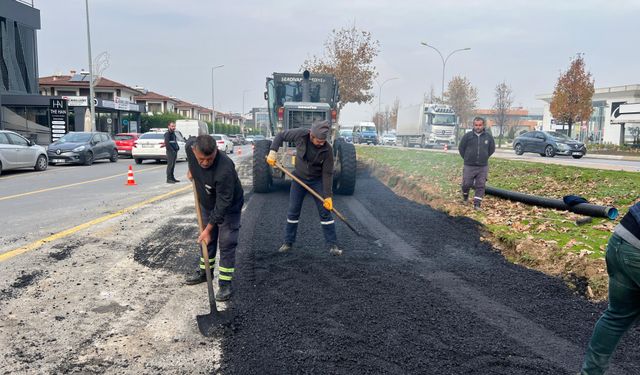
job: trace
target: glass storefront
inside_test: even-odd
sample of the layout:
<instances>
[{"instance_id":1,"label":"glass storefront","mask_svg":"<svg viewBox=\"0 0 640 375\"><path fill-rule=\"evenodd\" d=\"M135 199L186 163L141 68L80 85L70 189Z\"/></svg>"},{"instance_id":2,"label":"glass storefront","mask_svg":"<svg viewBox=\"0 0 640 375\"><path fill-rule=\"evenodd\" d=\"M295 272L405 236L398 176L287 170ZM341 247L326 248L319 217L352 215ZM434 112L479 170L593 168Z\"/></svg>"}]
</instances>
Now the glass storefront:
<instances>
[{"instance_id":1,"label":"glass storefront","mask_svg":"<svg viewBox=\"0 0 640 375\"><path fill-rule=\"evenodd\" d=\"M36 106L2 106L2 129L16 132L22 135L38 144L46 145L50 143L50 135L48 107Z\"/></svg>"}]
</instances>

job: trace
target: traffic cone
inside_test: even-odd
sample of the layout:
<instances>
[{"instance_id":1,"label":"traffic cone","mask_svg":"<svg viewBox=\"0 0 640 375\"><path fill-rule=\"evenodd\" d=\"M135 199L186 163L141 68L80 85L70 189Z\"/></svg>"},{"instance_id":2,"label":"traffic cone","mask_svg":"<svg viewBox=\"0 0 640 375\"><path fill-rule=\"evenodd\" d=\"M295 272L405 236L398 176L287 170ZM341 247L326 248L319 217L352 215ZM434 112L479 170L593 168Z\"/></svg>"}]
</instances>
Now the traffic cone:
<instances>
[{"instance_id":1,"label":"traffic cone","mask_svg":"<svg viewBox=\"0 0 640 375\"><path fill-rule=\"evenodd\" d=\"M448 146L445 142L444 146L444 150L445 152L448 151Z\"/></svg>"},{"instance_id":2,"label":"traffic cone","mask_svg":"<svg viewBox=\"0 0 640 375\"><path fill-rule=\"evenodd\" d=\"M133 186L137 185L134 179L132 165L129 165L127 181L126 186Z\"/></svg>"},{"instance_id":3,"label":"traffic cone","mask_svg":"<svg viewBox=\"0 0 640 375\"><path fill-rule=\"evenodd\" d=\"M238 146L237 149L237 155L241 155L242 154L242 150L241 146Z\"/></svg>"}]
</instances>

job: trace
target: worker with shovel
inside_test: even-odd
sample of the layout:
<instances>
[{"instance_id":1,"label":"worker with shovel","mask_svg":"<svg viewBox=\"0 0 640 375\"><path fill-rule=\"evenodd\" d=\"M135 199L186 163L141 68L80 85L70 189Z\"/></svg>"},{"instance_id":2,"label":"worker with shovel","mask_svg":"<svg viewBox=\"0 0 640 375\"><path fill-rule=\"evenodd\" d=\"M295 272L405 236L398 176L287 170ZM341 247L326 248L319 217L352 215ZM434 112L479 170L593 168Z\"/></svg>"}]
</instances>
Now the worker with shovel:
<instances>
[{"instance_id":1,"label":"worker with shovel","mask_svg":"<svg viewBox=\"0 0 640 375\"><path fill-rule=\"evenodd\" d=\"M327 141L330 131L330 123L324 120L312 123L311 129L301 128L292 129L281 132L276 135L271 145L270 151L267 157L267 163L272 166L276 165L277 150L281 147L284 141L295 143L296 147L295 168L294 175L316 192L323 197L323 201L314 199L318 210L325 240L332 255L341 255L342 251L338 246L335 225L331 212L333 208L332 195L333 173L334 163L332 147ZM297 229L302 205L307 191L301 184L294 180L291 185L284 242L278 251L285 252L291 250L296 238Z\"/></svg>"},{"instance_id":2,"label":"worker with shovel","mask_svg":"<svg viewBox=\"0 0 640 375\"><path fill-rule=\"evenodd\" d=\"M218 152L215 139L208 135L201 135L196 138L190 139L185 146L187 155L188 169L187 177L194 182L200 208L202 222L206 224L206 228L202 229L197 239L198 243L205 242L208 250L209 266L212 270L215 261L216 251L219 243L220 252L219 269L219 291L216 296L216 301L227 301L232 295L231 282L233 277L235 261L235 252L238 241L242 207L244 202L243 190L233 162L228 156L223 153ZM192 285L206 282L205 260L201 255L199 272L193 277L186 280L187 284Z\"/></svg>"}]
</instances>

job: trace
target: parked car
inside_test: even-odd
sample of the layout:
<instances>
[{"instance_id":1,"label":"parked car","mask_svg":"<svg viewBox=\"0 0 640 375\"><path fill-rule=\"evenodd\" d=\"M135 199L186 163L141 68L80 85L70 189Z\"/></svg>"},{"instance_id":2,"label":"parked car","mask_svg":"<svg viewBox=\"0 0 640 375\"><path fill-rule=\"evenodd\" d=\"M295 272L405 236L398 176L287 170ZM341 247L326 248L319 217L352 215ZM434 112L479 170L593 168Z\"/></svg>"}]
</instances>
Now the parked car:
<instances>
[{"instance_id":1,"label":"parked car","mask_svg":"<svg viewBox=\"0 0 640 375\"><path fill-rule=\"evenodd\" d=\"M392 133L386 133L382 135L381 139L381 143L384 145L396 145L397 139L396 135Z\"/></svg>"},{"instance_id":2,"label":"parked car","mask_svg":"<svg viewBox=\"0 0 640 375\"><path fill-rule=\"evenodd\" d=\"M247 135L245 138L246 142L252 144L253 144L254 140L254 136L252 135Z\"/></svg>"},{"instance_id":3,"label":"parked car","mask_svg":"<svg viewBox=\"0 0 640 375\"><path fill-rule=\"evenodd\" d=\"M228 135L228 137L232 142L235 145L233 146L237 146L241 145L241 141L239 139L237 135Z\"/></svg>"},{"instance_id":4,"label":"parked car","mask_svg":"<svg viewBox=\"0 0 640 375\"><path fill-rule=\"evenodd\" d=\"M264 140L267 138L263 135L262 135L259 134L251 136L254 138L251 141L252 144L255 144L255 142L260 140Z\"/></svg>"},{"instance_id":5,"label":"parked car","mask_svg":"<svg viewBox=\"0 0 640 375\"><path fill-rule=\"evenodd\" d=\"M235 135L239 141L241 145L243 145L247 144L247 142L245 138L242 134L237 134Z\"/></svg>"},{"instance_id":6,"label":"parked car","mask_svg":"<svg viewBox=\"0 0 640 375\"><path fill-rule=\"evenodd\" d=\"M160 131L156 132L149 132L142 134L134 144L132 151L132 156L134 159L136 164L141 164L145 160L153 159L159 162L163 160L167 161L166 152L166 146L164 140L165 131ZM185 149L186 141L180 132L176 130L175 132L177 141L179 148L177 155L177 160L186 160L186 153Z\"/></svg>"},{"instance_id":7,"label":"parked car","mask_svg":"<svg viewBox=\"0 0 640 375\"><path fill-rule=\"evenodd\" d=\"M346 142L351 143L353 142L353 130L352 128L349 128L345 129L341 129L339 132L339 136L345 139Z\"/></svg>"},{"instance_id":8,"label":"parked car","mask_svg":"<svg viewBox=\"0 0 640 375\"><path fill-rule=\"evenodd\" d=\"M216 142L218 150L223 151L228 154L229 153L233 153L234 144L233 143L226 134L214 134L212 135Z\"/></svg>"},{"instance_id":9,"label":"parked car","mask_svg":"<svg viewBox=\"0 0 640 375\"><path fill-rule=\"evenodd\" d=\"M521 135L515 138L513 142L513 147L516 154L521 155L526 152L539 153L541 156L552 157L556 155L562 155L571 156L576 159L582 158L587 152L587 150L584 143L575 140L562 133L550 131L532 131Z\"/></svg>"},{"instance_id":10,"label":"parked car","mask_svg":"<svg viewBox=\"0 0 640 375\"><path fill-rule=\"evenodd\" d=\"M119 155L125 155L131 157L133 152L131 151L136 140L140 137L140 133L120 133L115 135L114 139L116 144Z\"/></svg>"},{"instance_id":11,"label":"parked car","mask_svg":"<svg viewBox=\"0 0 640 375\"><path fill-rule=\"evenodd\" d=\"M27 168L33 168L37 171L42 171L47 169L48 163L47 153L44 147L35 144L31 141L18 134L11 131L0 130L0 175L4 171L12 169Z\"/></svg>"},{"instance_id":12,"label":"parked car","mask_svg":"<svg viewBox=\"0 0 640 375\"><path fill-rule=\"evenodd\" d=\"M94 161L102 159L108 159L112 162L117 162L118 158L118 152L116 144L109 134L101 132L69 132L58 140L50 144L47 151L49 160L49 164L68 163L91 165Z\"/></svg>"}]
</instances>

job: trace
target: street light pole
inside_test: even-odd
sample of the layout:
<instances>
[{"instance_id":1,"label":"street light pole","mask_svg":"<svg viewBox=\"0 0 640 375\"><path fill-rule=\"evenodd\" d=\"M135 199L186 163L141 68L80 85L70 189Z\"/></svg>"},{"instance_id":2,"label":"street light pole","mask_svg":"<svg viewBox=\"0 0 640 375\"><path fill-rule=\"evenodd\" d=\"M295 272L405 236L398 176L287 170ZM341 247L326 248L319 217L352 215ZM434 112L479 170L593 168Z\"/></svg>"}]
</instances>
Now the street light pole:
<instances>
[{"instance_id":1,"label":"street light pole","mask_svg":"<svg viewBox=\"0 0 640 375\"><path fill-rule=\"evenodd\" d=\"M444 93L445 71L446 64L448 60L454 53L462 51L467 51L472 49L468 47L467 48L457 49L448 54L446 58L442 55L442 53L435 47L424 42L421 42L422 45L429 47L433 49L438 53L441 58L443 64L442 73L442 78L441 97L443 97Z\"/></svg>"},{"instance_id":2,"label":"street light pole","mask_svg":"<svg viewBox=\"0 0 640 375\"><path fill-rule=\"evenodd\" d=\"M215 111L214 90L214 70L220 68L224 67L224 65L217 65L219 66L212 67L211 72L212 93L212 130L214 134L215 132Z\"/></svg>"},{"instance_id":3,"label":"street light pole","mask_svg":"<svg viewBox=\"0 0 640 375\"><path fill-rule=\"evenodd\" d=\"M94 93L93 70L93 66L91 49L90 34L89 9L88 0L85 0L86 12L87 33L88 51L89 73L89 85L90 93L89 100L90 104L91 126L91 131L96 131L95 116L95 108L94 99L95 93Z\"/></svg>"},{"instance_id":4,"label":"street light pole","mask_svg":"<svg viewBox=\"0 0 640 375\"><path fill-rule=\"evenodd\" d=\"M380 115L381 109L381 99L382 87L383 87L385 83L390 82L388 81L399 79L398 77L395 77L387 79L381 84L376 80L376 82L379 86L379 100L378 111L378 115ZM387 128L386 130L388 130Z\"/></svg>"},{"instance_id":5,"label":"street light pole","mask_svg":"<svg viewBox=\"0 0 640 375\"><path fill-rule=\"evenodd\" d=\"M242 95L242 101L241 126L241 132L243 135L244 137L244 121L245 103L245 95L246 93L252 91L249 89L244 89Z\"/></svg>"}]
</instances>

